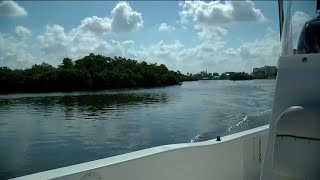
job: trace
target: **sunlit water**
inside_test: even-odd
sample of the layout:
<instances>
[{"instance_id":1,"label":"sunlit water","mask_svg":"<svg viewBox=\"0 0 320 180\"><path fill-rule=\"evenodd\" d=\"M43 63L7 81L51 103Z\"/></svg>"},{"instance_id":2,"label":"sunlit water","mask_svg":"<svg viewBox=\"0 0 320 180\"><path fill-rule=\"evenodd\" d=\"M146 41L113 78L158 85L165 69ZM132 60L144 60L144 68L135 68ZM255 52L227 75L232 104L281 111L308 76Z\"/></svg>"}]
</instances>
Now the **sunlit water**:
<instances>
[{"instance_id":1,"label":"sunlit water","mask_svg":"<svg viewBox=\"0 0 320 180\"><path fill-rule=\"evenodd\" d=\"M275 80L254 80L252 81L209 81L187 82L180 86L174 86L162 88L110 91L66 93L29 94L1 95L0 101L0 179L5 179L70 165L112 156L160 145L176 143L189 143L196 135L203 133L207 136L203 139L208 139L217 135L221 136L268 124L270 117L275 85Z\"/></svg>"}]
</instances>

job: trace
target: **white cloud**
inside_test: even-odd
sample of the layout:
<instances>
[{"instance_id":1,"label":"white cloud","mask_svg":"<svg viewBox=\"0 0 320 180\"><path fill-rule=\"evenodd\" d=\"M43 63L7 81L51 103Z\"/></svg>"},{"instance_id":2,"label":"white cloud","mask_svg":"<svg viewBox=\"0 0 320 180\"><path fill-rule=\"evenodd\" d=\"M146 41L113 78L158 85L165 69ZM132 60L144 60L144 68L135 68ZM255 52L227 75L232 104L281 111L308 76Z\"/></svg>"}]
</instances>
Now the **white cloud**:
<instances>
[{"instance_id":1,"label":"white cloud","mask_svg":"<svg viewBox=\"0 0 320 180\"><path fill-rule=\"evenodd\" d=\"M22 7L17 4L17 3L13 1L9 1L3 0L5 1L0 2L0 14L7 16L25 16L27 15L27 11Z\"/></svg>"},{"instance_id":2,"label":"white cloud","mask_svg":"<svg viewBox=\"0 0 320 180\"><path fill-rule=\"evenodd\" d=\"M103 38L106 33L123 33L137 30L143 26L143 22L141 13L133 11L128 2L118 2L111 12L111 17L96 17L98 16L87 17L82 20L79 26L67 31L60 25L46 26L46 32L37 36L43 55L53 60L53 65L57 64L56 62L64 57L77 58L81 57L90 53L98 53L109 56L121 56L125 55L125 48L133 54L134 50L129 49L134 47L135 43L131 40L120 42L112 40L107 41Z\"/></svg>"},{"instance_id":3,"label":"white cloud","mask_svg":"<svg viewBox=\"0 0 320 180\"><path fill-rule=\"evenodd\" d=\"M144 51L148 60L148 61L166 64L170 67L176 69L176 59L177 55L176 52L179 52L183 47L183 45L177 40L173 43L166 43L162 40L156 44L149 46L151 47L145 48L143 49L143 53Z\"/></svg>"},{"instance_id":4,"label":"white cloud","mask_svg":"<svg viewBox=\"0 0 320 180\"><path fill-rule=\"evenodd\" d=\"M245 71L250 72L252 68L267 65L275 65L278 58L278 54L280 45L277 34L272 29L268 28L265 36L250 42L244 42L238 47L230 48L227 43L221 40L211 41L204 41L199 44L192 47L186 47L178 40L171 42L160 41L149 46L143 47L131 40L122 41L110 40L105 40L96 34L91 32L76 31L72 30L66 33L64 28L58 25L47 26L45 33L38 36L38 37L43 53L42 57L35 58L26 51L27 46L26 43L14 39L14 37L7 37L1 36L0 41L0 48L1 52L0 61L2 65L11 64L16 67L25 67L26 64L42 62L38 59L44 60L50 64L56 65L61 63L61 58L68 57L75 59L85 56L92 52L97 54L101 54L107 56L121 56L146 61L151 63L166 64L169 69L180 70L185 73L190 72L195 73L205 69L211 72L240 71Z\"/></svg>"},{"instance_id":5,"label":"white cloud","mask_svg":"<svg viewBox=\"0 0 320 180\"><path fill-rule=\"evenodd\" d=\"M158 32L167 32L174 31L176 28L172 26L168 25L165 23L161 23L158 30L160 31Z\"/></svg>"},{"instance_id":6,"label":"white cloud","mask_svg":"<svg viewBox=\"0 0 320 180\"><path fill-rule=\"evenodd\" d=\"M125 40L127 41L123 41L122 43L124 46L128 46L131 47L135 45L135 42L132 40Z\"/></svg>"},{"instance_id":7,"label":"white cloud","mask_svg":"<svg viewBox=\"0 0 320 180\"><path fill-rule=\"evenodd\" d=\"M31 35L31 31L27 28L23 26L16 26L15 32L17 36L23 39L29 37Z\"/></svg>"},{"instance_id":8,"label":"white cloud","mask_svg":"<svg viewBox=\"0 0 320 180\"><path fill-rule=\"evenodd\" d=\"M197 32L199 38L202 40L217 40L226 35L228 32L227 30L221 27L217 26L202 26L196 25L193 27L197 30L199 30L198 34Z\"/></svg>"},{"instance_id":9,"label":"white cloud","mask_svg":"<svg viewBox=\"0 0 320 180\"><path fill-rule=\"evenodd\" d=\"M260 9L257 9L252 1L247 0L245 1L224 1L226 2L218 1L212 1L208 2L202 1L186 1L183 3L178 3L183 9L179 12L180 16L180 22L183 24L194 24L194 28L199 31L198 34L199 38L203 40L210 39L219 39L223 36L227 34L227 30L222 27L226 24L235 22L250 21L263 21L265 18Z\"/></svg>"},{"instance_id":10,"label":"white cloud","mask_svg":"<svg viewBox=\"0 0 320 180\"><path fill-rule=\"evenodd\" d=\"M143 22L141 13L132 10L132 9L129 4L130 3L124 2L119 2L112 11L112 17L111 28L113 32L128 32L137 30L143 26Z\"/></svg>"},{"instance_id":11,"label":"white cloud","mask_svg":"<svg viewBox=\"0 0 320 180\"><path fill-rule=\"evenodd\" d=\"M99 33L110 32L111 30L111 19L107 18L106 17L102 18L95 16L91 16L93 17L87 17L82 20L80 26L77 28L87 31L95 32L101 34Z\"/></svg>"},{"instance_id":12,"label":"white cloud","mask_svg":"<svg viewBox=\"0 0 320 180\"><path fill-rule=\"evenodd\" d=\"M243 43L237 50L237 51L241 58L241 62L243 63L244 67L249 67L251 68L263 65L271 64L275 65L279 57L280 43L277 35L275 33L272 37L270 34L266 34L266 36L260 39L258 39L254 40L256 41Z\"/></svg>"},{"instance_id":13,"label":"white cloud","mask_svg":"<svg viewBox=\"0 0 320 180\"><path fill-rule=\"evenodd\" d=\"M68 35L64 32L64 28L58 25L53 25L52 27L48 26L47 25L45 34L41 35L40 35L37 37L39 40L43 51L47 54L53 54L57 53L66 55L68 54L67 52L69 48L74 48L70 46L72 41L73 41L72 37Z\"/></svg>"},{"instance_id":14,"label":"white cloud","mask_svg":"<svg viewBox=\"0 0 320 180\"><path fill-rule=\"evenodd\" d=\"M179 69L183 69L185 71L192 72L194 73L206 69L210 71L220 71L222 69L220 64L218 69L216 63L220 58L221 58L219 53L224 49L225 43L225 42L220 41L213 43L214 42L205 41L198 45L193 47L184 49L178 53L179 65Z\"/></svg>"},{"instance_id":15,"label":"white cloud","mask_svg":"<svg viewBox=\"0 0 320 180\"><path fill-rule=\"evenodd\" d=\"M251 72L253 68L268 65L276 65L278 59L280 44L277 33L273 29L268 28L264 37L248 42L243 42L240 46L233 48L228 48L228 43L221 40L211 41L204 41L199 44L192 47L186 47L179 41L169 42L161 41L148 47L140 48L136 46L130 48L135 51L131 55L128 51L124 50L124 56L135 58L139 60L146 60L153 63L164 63L171 69L179 70L185 73L190 72L195 73L206 69L210 72L218 72L220 73L228 71L242 71Z\"/></svg>"},{"instance_id":16,"label":"white cloud","mask_svg":"<svg viewBox=\"0 0 320 180\"><path fill-rule=\"evenodd\" d=\"M260 9L255 8L255 4L250 0L246 0L244 1L227 1L226 4L231 6L233 11L232 12L233 20L236 21L261 21L265 19L265 18Z\"/></svg>"},{"instance_id":17,"label":"white cloud","mask_svg":"<svg viewBox=\"0 0 320 180\"><path fill-rule=\"evenodd\" d=\"M181 70L183 73L190 72L195 73L206 69L211 72L242 71L251 72L254 67L258 67L266 65L275 65L278 59L280 44L277 33L275 33L272 29L268 28L264 37L255 40L250 42L245 42L235 48L227 48L227 42L221 41L205 41L193 47L186 47L178 41L171 43L160 41L160 42L140 50L136 50L137 59L147 58L151 62L164 63L171 69Z\"/></svg>"},{"instance_id":18,"label":"white cloud","mask_svg":"<svg viewBox=\"0 0 320 180\"><path fill-rule=\"evenodd\" d=\"M0 66L7 66L11 68L23 68L28 67L38 60L30 54L27 49L28 47L26 43L18 38L11 36L9 36L3 33L0 33Z\"/></svg>"},{"instance_id":19,"label":"white cloud","mask_svg":"<svg viewBox=\"0 0 320 180\"><path fill-rule=\"evenodd\" d=\"M249 0L244 1L225 1L225 4L221 1L212 1L208 2L202 1L185 1L182 6L183 10L180 13L182 23L186 23L190 21L190 20L201 24L214 25L219 25L232 22L239 21L260 21L265 18L260 9L256 9L254 3Z\"/></svg>"},{"instance_id":20,"label":"white cloud","mask_svg":"<svg viewBox=\"0 0 320 180\"><path fill-rule=\"evenodd\" d=\"M196 46L191 48L185 49L179 52L178 57L179 64L178 69L182 69L186 72L197 72L200 70L204 70L206 69L211 72L220 72L218 73L229 71L242 71L251 72L254 67L258 67L266 65L276 65L276 61L277 62L280 45L278 38L274 37L269 37L265 36L252 42L246 42L241 45L237 48L226 48L225 43L220 41L214 43L206 41Z\"/></svg>"},{"instance_id":21,"label":"white cloud","mask_svg":"<svg viewBox=\"0 0 320 180\"><path fill-rule=\"evenodd\" d=\"M76 31L75 29L65 33L63 26L55 25L52 26L48 26L46 32L38 37L43 51L48 59L53 59L56 63L50 63L55 65L60 62L62 58L67 56L74 59L82 57L92 52L101 54L107 56L120 56L127 57L154 63L162 63L167 65L170 69L181 70L184 72L197 72L206 69L211 72L215 71L219 72L230 71L245 71L250 72L252 68L267 65L275 65L278 58L278 54L280 45L277 34L270 27L266 31L266 35L263 37L250 42L244 42L239 47L233 48L227 47L227 42L217 39L213 41L209 37L202 35L210 40L204 40L202 43L193 47L186 47L179 41L170 42L160 41L147 47L143 47L131 40L121 42L113 40L105 40L96 34L91 32Z\"/></svg>"},{"instance_id":22,"label":"white cloud","mask_svg":"<svg viewBox=\"0 0 320 180\"><path fill-rule=\"evenodd\" d=\"M90 32L98 34L102 34L110 32L119 33L123 33L127 32L136 31L140 29L143 25L143 22L141 13L132 10L129 3L125 2L119 2L113 9L111 13L111 17L96 17L98 16L87 17L82 20L80 25L76 28L75 27L74 31L83 31Z\"/></svg>"},{"instance_id":23,"label":"white cloud","mask_svg":"<svg viewBox=\"0 0 320 180\"><path fill-rule=\"evenodd\" d=\"M51 60L54 65L58 64L62 58L67 57L73 58L73 59L82 57L91 53L97 53L108 56L125 56L127 51L134 51L131 49L135 47L135 42L131 40L128 40L121 42L113 40L107 41L97 34L90 31L83 31L77 28L73 29L69 32L65 32L64 28L58 25L55 25L46 27L46 33L42 34L37 37L40 43L40 46L44 56Z\"/></svg>"}]
</instances>

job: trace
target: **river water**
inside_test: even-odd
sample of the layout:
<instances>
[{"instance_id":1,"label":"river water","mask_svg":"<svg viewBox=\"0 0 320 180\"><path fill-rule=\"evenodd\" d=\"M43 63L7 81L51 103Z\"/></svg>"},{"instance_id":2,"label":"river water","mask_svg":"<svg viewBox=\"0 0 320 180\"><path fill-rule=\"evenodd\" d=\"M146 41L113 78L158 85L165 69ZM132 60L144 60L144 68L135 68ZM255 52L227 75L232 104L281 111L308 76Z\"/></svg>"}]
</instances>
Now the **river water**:
<instances>
[{"instance_id":1,"label":"river water","mask_svg":"<svg viewBox=\"0 0 320 180\"><path fill-rule=\"evenodd\" d=\"M275 85L275 80L230 81L216 81L207 81L185 82L181 85L160 88L90 92L31 94L0 95L0 179L5 179L57 168L121 154L156 146L175 143L188 143L197 135L201 133L210 134L204 139L209 139L218 135L221 136L268 124L270 119Z\"/></svg>"}]
</instances>

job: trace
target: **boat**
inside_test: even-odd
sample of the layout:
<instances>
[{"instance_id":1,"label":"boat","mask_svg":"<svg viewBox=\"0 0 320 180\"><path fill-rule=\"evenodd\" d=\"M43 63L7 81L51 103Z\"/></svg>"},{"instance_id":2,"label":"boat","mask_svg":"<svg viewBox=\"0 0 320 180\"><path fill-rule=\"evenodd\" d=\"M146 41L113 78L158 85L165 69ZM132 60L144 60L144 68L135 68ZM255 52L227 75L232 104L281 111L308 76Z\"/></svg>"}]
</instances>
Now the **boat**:
<instances>
[{"instance_id":1,"label":"boat","mask_svg":"<svg viewBox=\"0 0 320 180\"><path fill-rule=\"evenodd\" d=\"M279 8L281 43L281 50L278 62L278 72L270 125L263 126L237 133L202 142L166 145L142 150L112 157L42 172L16 178L25 180L46 179L58 179L65 180L78 179L137 180L207 180L211 179L224 180L257 180L280 180L295 179L316 180L320 179L320 101L320 56L319 41L320 23L319 16L306 23L301 32L298 46L293 48L291 9L291 3L287 2L286 16L284 16L283 0L278 1ZM318 0L317 13L319 13L320 4Z\"/></svg>"}]
</instances>

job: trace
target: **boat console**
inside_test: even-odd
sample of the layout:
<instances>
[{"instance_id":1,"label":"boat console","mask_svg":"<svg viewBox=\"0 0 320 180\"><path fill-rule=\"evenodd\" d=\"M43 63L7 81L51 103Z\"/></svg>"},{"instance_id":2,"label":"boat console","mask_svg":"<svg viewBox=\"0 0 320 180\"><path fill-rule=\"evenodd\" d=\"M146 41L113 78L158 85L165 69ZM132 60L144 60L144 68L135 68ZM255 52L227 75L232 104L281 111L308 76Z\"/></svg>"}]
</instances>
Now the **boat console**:
<instances>
[{"instance_id":1,"label":"boat console","mask_svg":"<svg viewBox=\"0 0 320 180\"><path fill-rule=\"evenodd\" d=\"M283 27L284 27L281 42L281 50L278 65L278 71L272 116L268 137L267 148L260 180L267 180L271 179L280 180L292 179L315 180L320 179L320 133L319 129L320 125L320 95L319 97L320 88L320 16L316 13L312 15L312 19L305 22L303 27L301 27L299 37L295 37L293 32L299 30L292 27L296 27L292 18L294 14L291 1L289 1ZM299 41L295 42L296 38Z\"/></svg>"}]
</instances>

